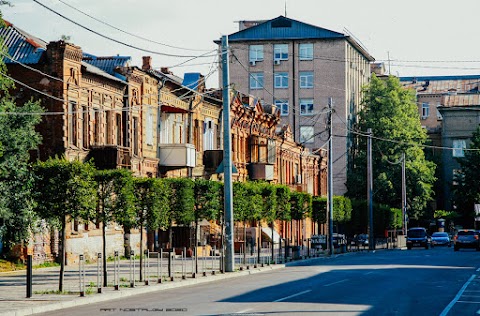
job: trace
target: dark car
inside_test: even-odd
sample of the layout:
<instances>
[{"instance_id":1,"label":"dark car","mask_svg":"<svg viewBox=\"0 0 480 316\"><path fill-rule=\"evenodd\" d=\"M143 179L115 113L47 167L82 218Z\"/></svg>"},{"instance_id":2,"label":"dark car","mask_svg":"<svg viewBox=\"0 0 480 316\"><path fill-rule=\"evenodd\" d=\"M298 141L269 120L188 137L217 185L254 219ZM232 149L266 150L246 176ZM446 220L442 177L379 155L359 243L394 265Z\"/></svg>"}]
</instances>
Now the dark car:
<instances>
[{"instance_id":1,"label":"dark car","mask_svg":"<svg viewBox=\"0 0 480 316\"><path fill-rule=\"evenodd\" d=\"M365 247L369 245L369 235L367 234L359 234L355 236L353 240L355 245L357 246L361 246Z\"/></svg>"},{"instance_id":2,"label":"dark car","mask_svg":"<svg viewBox=\"0 0 480 316\"><path fill-rule=\"evenodd\" d=\"M425 249L429 249L431 244L430 239L425 228L421 227L414 227L407 230L407 238L406 242L407 246L407 249L410 250L414 247L424 247Z\"/></svg>"},{"instance_id":3,"label":"dark car","mask_svg":"<svg viewBox=\"0 0 480 316\"><path fill-rule=\"evenodd\" d=\"M472 248L478 250L476 251L480 251L480 245L479 236L477 232L475 230L471 229L466 229L458 231L454 237L454 251L458 251L459 249L466 248Z\"/></svg>"},{"instance_id":4,"label":"dark car","mask_svg":"<svg viewBox=\"0 0 480 316\"><path fill-rule=\"evenodd\" d=\"M451 245L451 240L449 234L445 232L434 232L431 237L431 245L434 246L446 246L450 247Z\"/></svg>"}]
</instances>

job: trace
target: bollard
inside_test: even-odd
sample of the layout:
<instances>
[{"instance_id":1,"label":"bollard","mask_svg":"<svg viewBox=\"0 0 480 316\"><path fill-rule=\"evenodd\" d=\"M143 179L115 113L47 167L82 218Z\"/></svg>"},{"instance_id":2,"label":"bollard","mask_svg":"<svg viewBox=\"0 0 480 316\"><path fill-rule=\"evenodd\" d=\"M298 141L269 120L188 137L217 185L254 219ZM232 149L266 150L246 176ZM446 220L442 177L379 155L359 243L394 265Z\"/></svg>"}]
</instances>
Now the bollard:
<instances>
[{"instance_id":1,"label":"bollard","mask_svg":"<svg viewBox=\"0 0 480 316\"><path fill-rule=\"evenodd\" d=\"M183 280L186 279L185 270L186 270L185 267L186 251L186 247L184 247L184 250L182 252L182 258L181 263L182 267L181 271L182 269L182 278Z\"/></svg>"},{"instance_id":2,"label":"bollard","mask_svg":"<svg viewBox=\"0 0 480 316\"><path fill-rule=\"evenodd\" d=\"M33 256L31 255L27 255L27 275L26 286L27 284L26 292L26 296L27 298L31 298L32 296L32 291L33 267Z\"/></svg>"},{"instance_id":3,"label":"bollard","mask_svg":"<svg viewBox=\"0 0 480 316\"><path fill-rule=\"evenodd\" d=\"M149 268L149 251L148 248L145 252L146 257L144 261L144 279L145 285L149 285L149 276L148 272Z\"/></svg>"},{"instance_id":4,"label":"bollard","mask_svg":"<svg viewBox=\"0 0 480 316\"><path fill-rule=\"evenodd\" d=\"M195 264L197 261L197 247L193 247L192 258L192 278L196 278L196 273Z\"/></svg>"},{"instance_id":5,"label":"bollard","mask_svg":"<svg viewBox=\"0 0 480 316\"><path fill-rule=\"evenodd\" d=\"M157 273L158 283L162 283L162 260L163 252L161 249L160 252L157 252Z\"/></svg>"},{"instance_id":6,"label":"bollard","mask_svg":"<svg viewBox=\"0 0 480 316\"><path fill-rule=\"evenodd\" d=\"M202 265L202 274L203 276L207 276L206 271L206 250L204 247L202 251L203 256Z\"/></svg>"},{"instance_id":7,"label":"bollard","mask_svg":"<svg viewBox=\"0 0 480 316\"><path fill-rule=\"evenodd\" d=\"M101 253L97 253L97 293L102 293L101 281L102 279L102 268L101 263L102 255Z\"/></svg>"},{"instance_id":8,"label":"bollard","mask_svg":"<svg viewBox=\"0 0 480 316\"><path fill-rule=\"evenodd\" d=\"M215 275L214 263L216 262L216 245L214 245L213 255L211 257L211 264L212 262L211 269L212 267L211 274L214 275Z\"/></svg>"},{"instance_id":9,"label":"bollard","mask_svg":"<svg viewBox=\"0 0 480 316\"><path fill-rule=\"evenodd\" d=\"M169 251L168 266L169 270L169 275L170 281L174 281L175 279L175 266L174 262L175 258L175 248L172 248L173 251Z\"/></svg>"},{"instance_id":10,"label":"bollard","mask_svg":"<svg viewBox=\"0 0 480 316\"><path fill-rule=\"evenodd\" d=\"M114 251L114 290L119 290L119 274L120 266L119 253L118 251Z\"/></svg>"},{"instance_id":11,"label":"bollard","mask_svg":"<svg viewBox=\"0 0 480 316\"><path fill-rule=\"evenodd\" d=\"M135 255L133 249L130 253L130 287L133 288L135 287Z\"/></svg>"},{"instance_id":12,"label":"bollard","mask_svg":"<svg viewBox=\"0 0 480 316\"><path fill-rule=\"evenodd\" d=\"M85 275L84 260L84 256L85 255L81 254L79 256L79 287L80 297L84 297L85 295L85 283L84 285L85 279L84 281Z\"/></svg>"}]
</instances>

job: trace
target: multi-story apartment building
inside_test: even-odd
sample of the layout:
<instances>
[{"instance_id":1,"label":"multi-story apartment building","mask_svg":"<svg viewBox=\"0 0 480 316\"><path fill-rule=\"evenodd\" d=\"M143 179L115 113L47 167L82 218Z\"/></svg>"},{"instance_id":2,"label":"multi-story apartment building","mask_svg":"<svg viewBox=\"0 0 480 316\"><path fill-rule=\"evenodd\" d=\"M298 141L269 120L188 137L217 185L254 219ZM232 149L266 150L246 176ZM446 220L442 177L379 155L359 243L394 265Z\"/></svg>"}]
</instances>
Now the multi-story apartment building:
<instances>
[{"instance_id":1,"label":"multi-story apartment building","mask_svg":"<svg viewBox=\"0 0 480 316\"><path fill-rule=\"evenodd\" d=\"M93 158L98 169L128 168L134 175L145 177L200 177L221 181L223 176L220 166L223 158L222 112L223 104L221 90L206 90L204 77L198 73L189 73L182 79L165 69L159 71L152 68L150 59L145 56L142 68L130 65L130 56L100 57L84 53L80 47L64 41L46 43L9 24L0 33L6 41L10 56L4 58L11 76L26 86L14 92L18 101L31 98L40 99L47 112L38 128L44 139L34 158L46 159L56 155L83 161ZM314 153L294 140L292 128L280 125L280 111L278 107L250 95L232 92L231 113L232 120L233 162L238 171L234 176L234 181L263 180L287 185L293 190L306 191L314 195L326 194L326 163L324 151L318 150ZM67 256L69 264L77 259L79 253L85 253L88 259L100 251L101 225L72 219L67 231ZM129 243L131 248L138 250L140 235L138 231L125 232L113 222L107 229L108 255ZM297 223L279 223L275 226L282 236L300 244L318 228L307 219ZM177 227L177 245L188 246L192 239L187 229Z\"/></svg>"},{"instance_id":2,"label":"multi-story apartment building","mask_svg":"<svg viewBox=\"0 0 480 316\"><path fill-rule=\"evenodd\" d=\"M370 63L375 59L352 36L336 32L291 19L283 16L270 20L262 21L241 21L239 31L228 36L228 44L231 54L229 67L230 83L239 91L256 97L279 108L282 124L290 124L294 140L314 152L325 146L329 137L327 126L328 109L330 102L333 109L333 160L334 194L341 195L346 192L346 179L348 163L348 153L352 146L349 130L355 120L361 104L361 87L369 82L370 74Z\"/></svg>"},{"instance_id":3,"label":"multi-story apartment building","mask_svg":"<svg viewBox=\"0 0 480 316\"><path fill-rule=\"evenodd\" d=\"M454 178L460 167L456 159L464 155L464 149L468 147L472 134L480 122L478 118L478 107L480 103L479 95L480 75L462 75L458 76L437 76L399 77L404 87L414 89L416 93L420 120L434 146L426 149L427 157L432 157L438 166L437 175L438 179L436 187L436 203L432 207L436 209L453 210L452 197L452 185L455 185Z\"/></svg>"}]
</instances>

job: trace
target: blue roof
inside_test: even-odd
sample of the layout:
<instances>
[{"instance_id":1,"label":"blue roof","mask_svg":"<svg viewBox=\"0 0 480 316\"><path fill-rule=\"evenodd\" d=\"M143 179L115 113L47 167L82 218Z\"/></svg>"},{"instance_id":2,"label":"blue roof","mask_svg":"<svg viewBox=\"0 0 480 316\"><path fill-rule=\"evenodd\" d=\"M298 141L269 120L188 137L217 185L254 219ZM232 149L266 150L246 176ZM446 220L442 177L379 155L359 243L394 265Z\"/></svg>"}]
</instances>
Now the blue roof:
<instances>
[{"instance_id":1,"label":"blue roof","mask_svg":"<svg viewBox=\"0 0 480 316\"><path fill-rule=\"evenodd\" d=\"M431 81L452 80L471 80L480 79L480 75L452 75L450 76L417 76L403 77L399 77L400 82L401 81L415 81L413 80L420 81L425 81L429 80Z\"/></svg>"},{"instance_id":2,"label":"blue roof","mask_svg":"<svg viewBox=\"0 0 480 316\"><path fill-rule=\"evenodd\" d=\"M116 55L118 56L98 57L91 54L83 53L83 61L84 61L110 74L115 76L117 74L114 70L118 67L128 67L131 60L131 56L122 56Z\"/></svg>"},{"instance_id":3,"label":"blue roof","mask_svg":"<svg viewBox=\"0 0 480 316\"><path fill-rule=\"evenodd\" d=\"M182 84L182 85L193 90L197 90L199 83L200 83L201 75L200 73L186 73L184 74L184 78Z\"/></svg>"},{"instance_id":4,"label":"blue roof","mask_svg":"<svg viewBox=\"0 0 480 316\"><path fill-rule=\"evenodd\" d=\"M321 39L344 38L349 37L344 34L308 24L282 16L279 17L229 35L228 38L229 42L240 41L276 40L312 39Z\"/></svg>"},{"instance_id":5,"label":"blue roof","mask_svg":"<svg viewBox=\"0 0 480 316\"><path fill-rule=\"evenodd\" d=\"M47 43L15 27L9 22L5 21L7 26L0 28L0 36L4 41L5 46L8 48L8 53L13 59L3 57L3 61L8 64L17 62L25 64L37 64L45 51Z\"/></svg>"}]
</instances>

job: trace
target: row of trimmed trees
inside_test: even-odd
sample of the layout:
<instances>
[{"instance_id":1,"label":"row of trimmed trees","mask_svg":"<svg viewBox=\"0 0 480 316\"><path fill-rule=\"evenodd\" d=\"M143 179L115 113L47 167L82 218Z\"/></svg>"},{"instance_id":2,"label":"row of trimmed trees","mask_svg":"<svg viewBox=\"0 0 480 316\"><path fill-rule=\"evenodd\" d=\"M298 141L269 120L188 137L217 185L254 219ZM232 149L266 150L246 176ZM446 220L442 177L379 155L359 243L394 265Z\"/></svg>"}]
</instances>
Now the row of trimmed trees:
<instances>
[{"instance_id":1,"label":"row of trimmed trees","mask_svg":"<svg viewBox=\"0 0 480 316\"><path fill-rule=\"evenodd\" d=\"M96 170L92 162L68 161L64 159L53 158L43 162L37 162L33 167L34 185L33 189L35 217L46 220L51 226L60 228L62 238L60 260L61 264L59 290L62 291L65 260L65 246L67 221L74 219L93 222L102 227L104 269L106 269L106 226L114 222L123 227L126 233L135 228L152 231L159 229L169 230L169 244L172 245L172 229L173 225L194 226L196 237L199 222L204 219L222 222L223 210L223 183L203 179L175 178L146 178L134 177L130 171L125 169ZM309 217L319 224L327 223L327 208L326 197L312 197L309 193L293 191L284 185L248 181L250 182L234 182L233 187L233 199L234 221L243 223L245 228L254 222L265 221L274 229L273 223L277 220L286 221L294 220L299 221ZM334 210L333 221L341 232L358 232L366 228L366 203L360 203L354 209L350 200L344 197L334 197ZM392 210L376 206L376 222L378 226L385 227L392 226ZM141 234L140 252L143 253L143 234ZM107 286L107 271L104 271L104 286Z\"/></svg>"}]
</instances>

